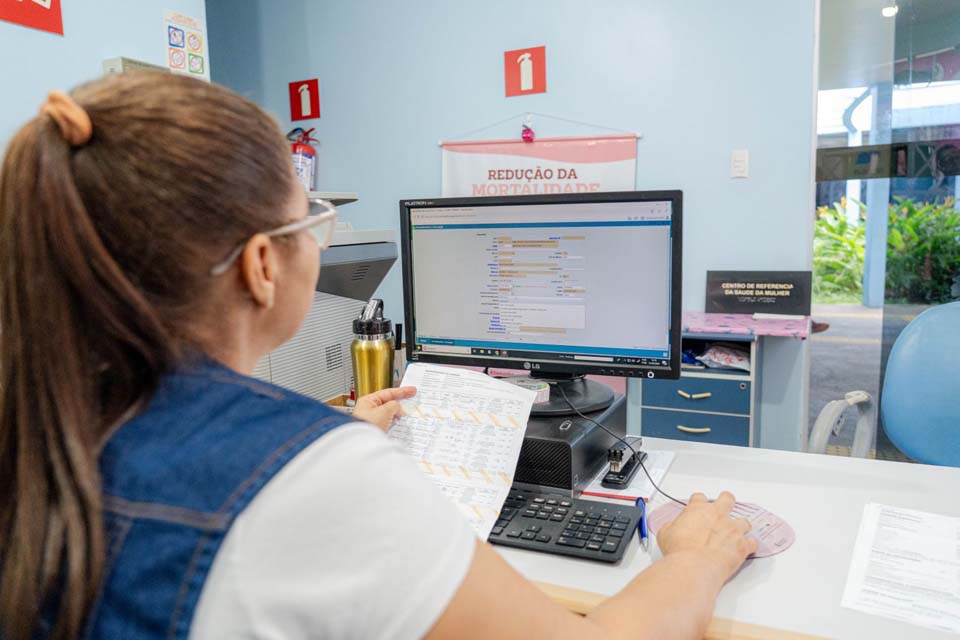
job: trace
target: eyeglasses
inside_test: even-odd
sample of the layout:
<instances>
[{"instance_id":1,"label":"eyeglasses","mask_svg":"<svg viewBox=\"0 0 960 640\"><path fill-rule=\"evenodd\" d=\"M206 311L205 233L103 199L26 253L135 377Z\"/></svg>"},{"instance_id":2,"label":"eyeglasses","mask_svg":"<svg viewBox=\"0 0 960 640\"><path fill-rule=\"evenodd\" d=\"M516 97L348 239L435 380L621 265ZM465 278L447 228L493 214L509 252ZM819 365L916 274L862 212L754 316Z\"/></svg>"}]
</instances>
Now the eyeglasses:
<instances>
[{"instance_id":1,"label":"eyeglasses","mask_svg":"<svg viewBox=\"0 0 960 640\"><path fill-rule=\"evenodd\" d=\"M337 210L331 202L321 199L310 199L310 203L322 206L325 210L321 213L314 215L309 215L303 219L263 233L268 237L275 237L289 235L306 230L311 230L319 245L321 251L327 248L331 243L336 225ZM241 254L247 243L242 243L235 248L225 259L214 266L210 272L210 276L218 276L228 271Z\"/></svg>"}]
</instances>

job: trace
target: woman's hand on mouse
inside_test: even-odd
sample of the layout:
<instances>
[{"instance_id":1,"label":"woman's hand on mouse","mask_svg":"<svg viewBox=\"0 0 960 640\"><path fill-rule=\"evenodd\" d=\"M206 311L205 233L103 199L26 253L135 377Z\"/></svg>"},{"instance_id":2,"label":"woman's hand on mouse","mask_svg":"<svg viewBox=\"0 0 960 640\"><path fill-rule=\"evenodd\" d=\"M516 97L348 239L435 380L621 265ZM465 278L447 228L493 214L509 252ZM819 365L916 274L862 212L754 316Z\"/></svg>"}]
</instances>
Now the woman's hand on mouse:
<instances>
[{"instance_id":1,"label":"woman's hand on mouse","mask_svg":"<svg viewBox=\"0 0 960 640\"><path fill-rule=\"evenodd\" d=\"M394 418L403 413L399 400L413 397L416 393L416 388L411 386L390 388L363 396L357 399L353 413L354 417L379 427L385 431L389 430Z\"/></svg>"},{"instance_id":2,"label":"woman's hand on mouse","mask_svg":"<svg viewBox=\"0 0 960 640\"><path fill-rule=\"evenodd\" d=\"M685 509L673 522L661 529L657 536L658 544L665 556L676 553L686 553L699 556L699 561L714 565L721 574L721 578L724 582L737 571L749 555L757 550L757 539L746 536L752 525L745 519L733 518L729 515L735 502L734 496L728 492L722 492L714 502L709 502L704 494L698 493L691 496Z\"/></svg>"}]
</instances>

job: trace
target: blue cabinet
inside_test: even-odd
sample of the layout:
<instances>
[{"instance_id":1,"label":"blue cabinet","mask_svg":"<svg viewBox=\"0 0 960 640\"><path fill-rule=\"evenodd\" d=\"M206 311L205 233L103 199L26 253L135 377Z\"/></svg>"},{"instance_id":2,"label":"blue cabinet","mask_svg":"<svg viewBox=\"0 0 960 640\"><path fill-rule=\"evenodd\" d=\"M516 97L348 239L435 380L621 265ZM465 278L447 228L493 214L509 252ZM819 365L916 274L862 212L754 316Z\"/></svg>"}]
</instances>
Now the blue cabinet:
<instances>
[{"instance_id":1,"label":"blue cabinet","mask_svg":"<svg viewBox=\"0 0 960 640\"><path fill-rule=\"evenodd\" d=\"M699 442L744 446L749 446L750 422L748 417L744 417L698 412L688 412L664 409L642 408L642 431L644 436Z\"/></svg>"},{"instance_id":2,"label":"blue cabinet","mask_svg":"<svg viewBox=\"0 0 960 640\"><path fill-rule=\"evenodd\" d=\"M640 435L651 437L742 446L756 446L759 439L754 427L758 422L758 342L744 338L739 341L750 350L752 371L695 367L684 367L678 380L643 380L640 385ZM731 342L731 336L724 336L724 341Z\"/></svg>"},{"instance_id":3,"label":"blue cabinet","mask_svg":"<svg viewBox=\"0 0 960 640\"><path fill-rule=\"evenodd\" d=\"M651 380L643 382L643 402L645 406L670 408L682 410L738 414L743 415L750 415L751 393L751 384L749 380L725 378L720 376L706 377L692 377L684 376L679 380Z\"/></svg>"}]
</instances>

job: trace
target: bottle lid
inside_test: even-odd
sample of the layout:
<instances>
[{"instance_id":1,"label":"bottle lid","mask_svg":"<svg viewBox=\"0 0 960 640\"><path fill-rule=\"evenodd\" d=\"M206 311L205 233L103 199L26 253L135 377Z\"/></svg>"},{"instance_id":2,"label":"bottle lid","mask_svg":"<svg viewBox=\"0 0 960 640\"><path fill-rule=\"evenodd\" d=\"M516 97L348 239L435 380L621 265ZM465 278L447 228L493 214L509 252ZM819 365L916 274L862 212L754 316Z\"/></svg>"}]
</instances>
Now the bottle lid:
<instances>
[{"instance_id":1,"label":"bottle lid","mask_svg":"<svg viewBox=\"0 0 960 640\"><path fill-rule=\"evenodd\" d=\"M379 299L371 299L364 308L359 317L353 321L353 330L356 335L371 335L388 334L392 332L392 321L383 317L383 301Z\"/></svg>"}]
</instances>

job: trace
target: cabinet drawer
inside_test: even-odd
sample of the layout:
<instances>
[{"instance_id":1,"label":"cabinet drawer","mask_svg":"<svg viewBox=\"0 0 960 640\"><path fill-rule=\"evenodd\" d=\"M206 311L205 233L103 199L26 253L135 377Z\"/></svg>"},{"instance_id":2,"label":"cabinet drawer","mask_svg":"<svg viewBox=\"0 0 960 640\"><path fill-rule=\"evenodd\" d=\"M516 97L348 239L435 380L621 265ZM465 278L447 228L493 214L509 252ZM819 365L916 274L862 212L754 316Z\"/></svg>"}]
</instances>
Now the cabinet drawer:
<instances>
[{"instance_id":1,"label":"cabinet drawer","mask_svg":"<svg viewBox=\"0 0 960 640\"><path fill-rule=\"evenodd\" d=\"M644 407L660 407L684 410L704 411L750 415L750 406L751 386L750 381L700 377L682 377L677 380L643 380L642 385L642 403Z\"/></svg>"},{"instance_id":2,"label":"cabinet drawer","mask_svg":"<svg viewBox=\"0 0 960 640\"><path fill-rule=\"evenodd\" d=\"M647 437L666 438L689 441L744 446L749 446L749 418L710 414L642 408L641 435Z\"/></svg>"}]
</instances>

